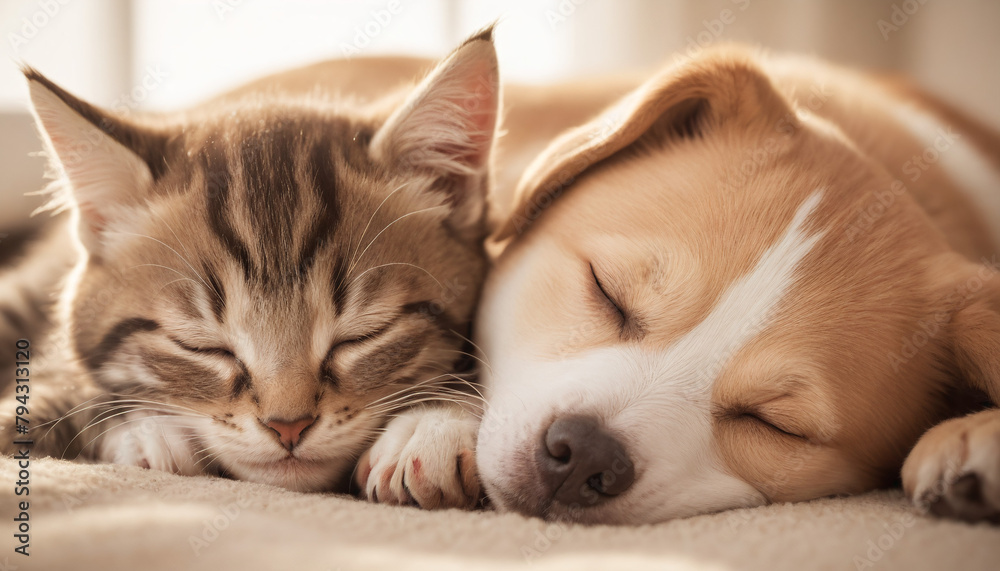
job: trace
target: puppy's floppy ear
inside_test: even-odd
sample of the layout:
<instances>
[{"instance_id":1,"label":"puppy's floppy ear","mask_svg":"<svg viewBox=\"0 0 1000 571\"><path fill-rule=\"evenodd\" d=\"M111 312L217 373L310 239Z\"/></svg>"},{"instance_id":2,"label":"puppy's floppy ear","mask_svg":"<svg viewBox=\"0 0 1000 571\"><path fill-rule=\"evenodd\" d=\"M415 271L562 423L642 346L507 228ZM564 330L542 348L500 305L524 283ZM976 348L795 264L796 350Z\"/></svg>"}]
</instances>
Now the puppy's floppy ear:
<instances>
[{"instance_id":1,"label":"puppy's floppy ear","mask_svg":"<svg viewBox=\"0 0 1000 571\"><path fill-rule=\"evenodd\" d=\"M962 260L953 262L939 275L948 276L948 286L941 295L942 310L935 316L927 327L932 330L938 324L948 335L947 343L955 360L955 365L962 379L969 387L984 392L995 406L1000 406L1000 275L994 260L984 260L978 264ZM957 254L948 257L958 258Z\"/></svg>"},{"instance_id":2,"label":"puppy's floppy ear","mask_svg":"<svg viewBox=\"0 0 1000 571\"><path fill-rule=\"evenodd\" d=\"M162 174L166 144L165 137L127 121L75 97L31 68L24 68L24 73L28 83L33 113L54 170L62 174L66 195L55 197L56 201L64 200L79 211L79 234L81 241L92 255L101 257L105 229L119 218L126 217L128 209L142 204L155 178Z\"/></svg>"},{"instance_id":3,"label":"puppy's floppy ear","mask_svg":"<svg viewBox=\"0 0 1000 571\"><path fill-rule=\"evenodd\" d=\"M776 90L767 76L743 49L725 46L705 51L696 58L673 64L591 121L559 136L526 170L520 181L510 216L491 238L496 245L519 234L586 169L632 145L646 143L663 143L675 138L700 136L724 122L742 122L748 127L766 124L772 126L795 119L791 107Z\"/></svg>"},{"instance_id":4,"label":"puppy's floppy ear","mask_svg":"<svg viewBox=\"0 0 1000 571\"><path fill-rule=\"evenodd\" d=\"M490 182L490 161L500 110L501 90L492 25L467 40L431 72L376 133L371 144L372 157L398 168L424 170L440 177L436 189L445 192L452 210L449 221L455 229L481 237Z\"/></svg>"}]
</instances>

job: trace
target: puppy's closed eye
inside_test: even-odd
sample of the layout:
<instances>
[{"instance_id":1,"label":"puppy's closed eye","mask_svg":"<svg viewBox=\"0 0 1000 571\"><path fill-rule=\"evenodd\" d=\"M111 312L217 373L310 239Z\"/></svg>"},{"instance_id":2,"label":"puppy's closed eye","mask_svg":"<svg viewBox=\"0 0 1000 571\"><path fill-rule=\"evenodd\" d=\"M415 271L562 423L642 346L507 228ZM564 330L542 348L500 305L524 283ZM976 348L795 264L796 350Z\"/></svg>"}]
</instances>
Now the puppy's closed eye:
<instances>
[{"instance_id":1,"label":"puppy's closed eye","mask_svg":"<svg viewBox=\"0 0 1000 571\"><path fill-rule=\"evenodd\" d=\"M771 430L786 436L803 439L804 437L777 424L772 420L765 416L764 416L757 412L745 412L740 417L750 421L753 421Z\"/></svg>"},{"instance_id":2,"label":"puppy's closed eye","mask_svg":"<svg viewBox=\"0 0 1000 571\"><path fill-rule=\"evenodd\" d=\"M755 426L765 429L776 434L788 437L802 439L806 439L806 437L800 434L795 430L771 416L767 415L756 409L742 408L738 408L718 411L715 413L716 417L726 422L739 423L751 423Z\"/></svg>"},{"instance_id":3,"label":"puppy's closed eye","mask_svg":"<svg viewBox=\"0 0 1000 571\"><path fill-rule=\"evenodd\" d=\"M620 337L623 341L641 339L645 333L645 329L641 320L636 318L634 314L627 305L622 302L620 293L609 288L600 278L594 264L590 262L589 267L592 280L594 284L594 295L599 303L606 307L609 314L612 315L619 330Z\"/></svg>"},{"instance_id":4,"label":"puppy's closed eye","mask_svg":"<svg viewBox=\"0 0 1000 571\"><path fill-rule=\"evenodd\" d=\"M599 293L614 310L618 315L622 323L622 327L628 320L628 315L623 308L608 292L597 275L597 274L592 262L589 266L592 277Z\"/></svg>"}]
</instances>

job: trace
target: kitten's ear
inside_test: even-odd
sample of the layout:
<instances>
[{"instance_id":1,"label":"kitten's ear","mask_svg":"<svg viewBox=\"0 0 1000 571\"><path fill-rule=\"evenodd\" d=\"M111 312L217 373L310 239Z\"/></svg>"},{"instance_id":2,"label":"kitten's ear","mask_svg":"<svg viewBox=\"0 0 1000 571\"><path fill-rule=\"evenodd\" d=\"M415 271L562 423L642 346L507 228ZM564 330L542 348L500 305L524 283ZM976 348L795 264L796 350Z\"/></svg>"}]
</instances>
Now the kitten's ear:
<instances>
[{"instance_id":1,"label":"kitten's ear","mask_svg":"<svg viewBox=\"0 0 1000 571\"><path fill-rule=\"evenodd\" d=\"M162 169L165 138L115 116L73 96L33 69L27 68L23 70L28 83L33 112L53 167L63 173L69 200L79 211L79 232L82 243L93 255L100 256L104 232L108 225L125 215L131 208L143 204L158 170Z\"/></svg>"},{"instance_id":2,"label":"kitten's ear","mask_svg":"<svg viewBox=\"0 0 1000 571\"><path fill-rule=\"evenodd\" d=\"M439 188L447 193L453 210L449 219L454 228L472 235L483 230L485 210L490 183L490 158L498 120L501 97L498 65L491 26L467 40L439 65L414 91L402 106L393 113L372 139L371 152L376 159L397 167L418 169L438 174L442 183Z\"/></svg>"}]
</instances>

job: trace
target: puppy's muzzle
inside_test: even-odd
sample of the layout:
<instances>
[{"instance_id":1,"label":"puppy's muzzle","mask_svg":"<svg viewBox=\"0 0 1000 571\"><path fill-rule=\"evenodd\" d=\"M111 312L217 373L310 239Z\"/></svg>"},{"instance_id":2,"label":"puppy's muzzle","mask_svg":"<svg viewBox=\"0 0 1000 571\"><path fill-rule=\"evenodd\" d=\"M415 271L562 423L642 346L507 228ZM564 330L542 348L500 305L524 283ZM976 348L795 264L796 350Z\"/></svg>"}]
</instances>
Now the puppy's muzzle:
<instances>
[{"instance_id":1,"label":"puppy's muzzle","mask_svg":"<svg viewBox=\"0 0 1000 571\"><path fill-rule=\"evenodd\" d=\"M556 419L545 432L543 441L536 452L536 459L539 478L548 498L570 508L585 508L599 504L626 491L635 480L635 468L624 447L613 435L603 428L597 419L589 416L569 416Z\"/></svg>"}]
</instances>

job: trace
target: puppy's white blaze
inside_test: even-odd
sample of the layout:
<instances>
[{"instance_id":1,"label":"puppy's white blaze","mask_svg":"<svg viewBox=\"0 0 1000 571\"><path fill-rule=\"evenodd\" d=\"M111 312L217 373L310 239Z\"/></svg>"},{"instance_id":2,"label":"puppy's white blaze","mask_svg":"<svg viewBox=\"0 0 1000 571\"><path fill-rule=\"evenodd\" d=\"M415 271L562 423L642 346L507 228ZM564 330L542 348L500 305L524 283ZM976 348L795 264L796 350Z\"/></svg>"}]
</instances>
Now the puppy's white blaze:
<instances>
[{"instance_id":1,"label":"puppy's white blaze","mask_svg":"<svg viewBox=\"0 0 1000 571\"><path fill-rule=\"evenodd\" d=\"M730 473L714 447L710 402L712 385L736 352L771 323L777 308L797 279L797 268L822 237L822 232L808 234L805 224L821 202L823 191L818 189L801 204L785 232L763 255L751 271L734 282L703 321L665 350L652 352L632 343L594 350L556 362L533 362L520 356L514 324L503 314L517 298L534 262L529 254L508 272L481 314L494 326L482 336L484 350L492 362L490 405L481 427L478 446L479 467L487 489L498 486L514 492L521 485L538 485L524 475L530 467L517 465L518 454L535 446L546 424L559 414L595 414L625 442L639 478L630 490L610 503L590 509L596 521L641 523L766 502L763 494Z\"/></svg>"},{"instance_id":2,"label":"puppy's white blaze","mask_svg":"<svg viewBox=\"0 0 1000 571\"><path fill-rule=\"evenodd\" d=\"M937 156L936 162L957 185L963 193L984 216L994 244L1000 245L1000 173L982 153L961 134L953 132L950 125L927 113L910 106L892 103L888 107L900 123L904 126L924 145L927 152L933 149Z\"/></svg>"},{"instance_id":3,"label":"puppy's white blaze","mask_svg":"<svg viewBox=\"0 0 1000 571\"><path fill-rule=\"evenodd\" d=\"M691 381L707 391L732 356L749 340L766 328L776 307L795 280L795 271L801 261L821 238L821 233L806 235L804 224L821 201L823 190L817 190L804 201L797 211L789 227L779 241L767 250L752 271L734 282L705 319L666 351L662 359L667 368L664 372L675 382Z\"/></svg>"},{"instance_id":4,"label":"puppy's white blaze","mask_svg":"<svg viewBox=\"0 0 1000 571\"><path fill-rule=\"evenodd\" d=\"M713 447L712 419L710 407L712 386L735 354L748 342L768 327L778 306L796 280L798 267L822 237L822 232L808 234L805 224L821 202L824 191L818 189L801 204L781 238L765 252L752 270L734 282L703 321L662 353L642 358L653 372L644 379L633 377L628 381L643 383L639 398L608 425L638 438L639 446L631 446L647 456L646 476L634 494L659 498L668 490L665 502L642 502L646 506L657 506L643 510L644 521L763 503L765 498L750 486L729 473ZM670 434L670 446L664 446L661 436Z\"/></svg>"}]
</instances>

